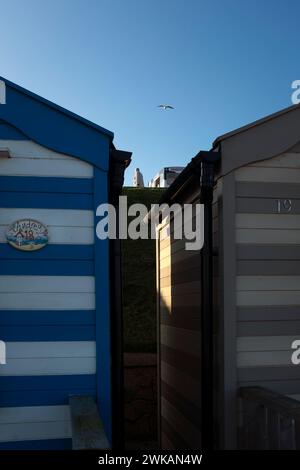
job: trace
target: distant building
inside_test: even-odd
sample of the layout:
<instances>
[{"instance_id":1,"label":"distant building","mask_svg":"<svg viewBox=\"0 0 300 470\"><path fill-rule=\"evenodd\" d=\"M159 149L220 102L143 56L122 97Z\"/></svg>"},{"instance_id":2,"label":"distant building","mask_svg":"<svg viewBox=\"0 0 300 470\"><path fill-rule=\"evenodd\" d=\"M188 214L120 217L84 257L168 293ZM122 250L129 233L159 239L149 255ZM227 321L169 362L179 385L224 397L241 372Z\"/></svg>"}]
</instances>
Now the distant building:
<instances>
[{"instance_id":1,"label":"distant building","mask_svg":"<svg viewBox=\"0 0 300 470\"><path fill-rule=\"evenodd\" d=\"M161 169L149 183L149 187L155 187L166 188L170 186L177 177L182 171L185 167L163 167L165 168Z\"/></svg>"},{"instance_id":2,"label":"distant building","mask_svg":"<svg viewBox=\"0 0 300 470\"><path fill-rule=\"evenodd\" d=\"M139 187L143 188L144 187L144 183L143 176L139 169L140 168L136 168L134 173L133 180L133 186L135 187Z\"/></svg>"}]
</instances>

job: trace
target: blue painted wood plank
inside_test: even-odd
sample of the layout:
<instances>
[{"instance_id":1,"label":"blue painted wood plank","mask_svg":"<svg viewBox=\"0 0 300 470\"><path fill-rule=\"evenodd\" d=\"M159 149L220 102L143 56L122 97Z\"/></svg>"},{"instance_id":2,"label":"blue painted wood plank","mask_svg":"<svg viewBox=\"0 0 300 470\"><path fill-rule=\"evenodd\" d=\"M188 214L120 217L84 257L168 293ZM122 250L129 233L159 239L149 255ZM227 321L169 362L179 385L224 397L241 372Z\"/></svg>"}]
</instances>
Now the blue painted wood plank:
<instances>
[{"instance_id":1,"label":"blue painted wood plank","mask_svg":"<svg viewBox=\"0 0 300 470\"><path fill-rule=\"evenodd\" d=\"M42 325L46 326L51 325L64 326L68 328L73 325L95 325L95 310L28 310L24 311L20 310L0 310L0 317L1 335L2 333L2 327L9 326L13 329L16 327L25 326L37 326Z\"/></svg>"},{"instance_id":2,"label":"blue painted wood plank","mask_svg":"<svg viewBox=\"0 0 300 470\"><path fill-rule=\"evenodd\" d=\"M79 193L77 194L71 194L37 193L16 192L2 191L0 194L0 206L3 208L33 208L56 209L66 209L89 210L92 208L92 195Z\"/></svg>"},{"instance_id":3,"label":"blue painted wood plank","mask_svg":"<svg viewBox=\"0 0 300 470\"><path fill-rule=\"evenodd\" d=\"M46 440L23 441L7 442L0 442L0 450L9 450L7 451L14 450L72 450L72 439L50 439Z\"/></svg>"},{"instance_id":4,"label":"blue painted wood plank","mask_svg":"<svg viewBox=\"0 0 300 470\"><path fill-rule=\"evenodd\" d=\"M65 194L69 193L80 194L93 194L93 178L73 178L47 177L13 176L0 176L0 191L20 192L41 193L59 193ZM60 197L64 197L61 194Z\"/></svg>"},{"instance_id":5,"label":"blue painted wood plank","mask_svg":"<svg viewBox=\"0 0 300 470\"><path fill-rule=\"evenodd\" d=\"M24 341L95 341L95 326L91 325L41 325L37 326L33 325L28 326L20 325L13 327L10 325L1 325L1 340L6 342L11 341L11 342ZM26 316L26 312L24 312L24 316Z\"/></svg>"},{"instance_id":6,"label":"blue painted wood plank","mask_svg":"<svg viewBox=\"0 0 300 470\"><path fill-rule=\"evenodd\" d=\"M1 397L1 406L4 407L27 406L44 406L69 405L69 396L76 395L92 395L96 400L96 388L86 389L67 388L60 390L17 390L1 391L0 395Z\"/></svg>"},{"instance_id":7,"label":"blue painted wood plank","mask_svg":"<svg viewBox=\"0 0 300 470\"><path fill-rule=\"evenodd\" d=\"M0 243L0 260L6 259L27 260L38 260L42 259L61 260L93 260L94 256L94 245L72 245L60 244L54 245L49 244L45 246L42 250L27 252L18 250L12 247L6 243Z\"/></svg>"},{"instance_id":8,"label":"blue painted wood plank","mask_svg":"<svg viewBox=\"0 0 300 470\"><path fill-rule=\"evenodd\" d=\"M82 374L80 375L70 375L36 376L0 376L0 391L14 391L12 390L25 391L43 390L45 391L74 389L79 390L92 389L96 388L96 374Z\"/></svg>"},{"instance_id":9,"label":"blue painted wood plank","mask_svg":"<svg viewBox=\"0 0 300 470\"><path fill-rule=\"evenodd\" d=\"M68 260L68 262L61 260L44 260L38 259L33 262L30 260L7 260L0 262L0 275L50 275L57 276L61 275L87 276L94 275L94 261L74 260Z\"/></svg>"}]
</instances>

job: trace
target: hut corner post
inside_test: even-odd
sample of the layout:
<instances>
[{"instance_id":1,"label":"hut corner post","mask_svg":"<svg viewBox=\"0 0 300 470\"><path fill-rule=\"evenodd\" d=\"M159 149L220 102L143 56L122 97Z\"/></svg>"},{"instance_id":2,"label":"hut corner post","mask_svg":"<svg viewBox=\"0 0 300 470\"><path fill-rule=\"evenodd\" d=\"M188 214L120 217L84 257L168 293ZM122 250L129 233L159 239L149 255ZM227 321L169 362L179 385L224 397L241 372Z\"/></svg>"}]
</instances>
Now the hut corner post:
<instances>
[{"instance_id":1,"label":"hut corner post","mask_svg":"<svg viewBox=\"0 0 300 470\"><path fill-rule=\"evenodd\" d=\"M202 422L202 449L211 451L214 447L214 437L213 374L214 367L213 352L213 253L212 230L212 208L215 168L215 164L219 161L220 157L219 153L214 151L203 152L204 156L200 168L200 201L204 206L204 244L201 253L201 318L202 340L201 344L202 362L201 398Z\"/></svg>"}]
</instances>

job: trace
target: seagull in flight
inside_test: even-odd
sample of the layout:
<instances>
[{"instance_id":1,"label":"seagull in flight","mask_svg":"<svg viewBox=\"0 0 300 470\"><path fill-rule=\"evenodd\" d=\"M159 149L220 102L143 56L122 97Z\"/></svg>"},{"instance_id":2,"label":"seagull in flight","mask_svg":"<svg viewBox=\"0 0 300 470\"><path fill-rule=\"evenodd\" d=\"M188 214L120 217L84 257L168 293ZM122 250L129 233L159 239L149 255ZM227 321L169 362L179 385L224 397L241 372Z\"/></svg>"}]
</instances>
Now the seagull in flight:
<instances>
[{"instance_id":1,"label":"seagull in flight","mask_svg":"<svg viewBox=\"0 0 300 470\"><path fill-rule=\"evenodd\" d=\"M158 105L157 107L164 110L170 109L174 109L174 107L170 105L162 104Z\"/></svg>"}]
</instances>

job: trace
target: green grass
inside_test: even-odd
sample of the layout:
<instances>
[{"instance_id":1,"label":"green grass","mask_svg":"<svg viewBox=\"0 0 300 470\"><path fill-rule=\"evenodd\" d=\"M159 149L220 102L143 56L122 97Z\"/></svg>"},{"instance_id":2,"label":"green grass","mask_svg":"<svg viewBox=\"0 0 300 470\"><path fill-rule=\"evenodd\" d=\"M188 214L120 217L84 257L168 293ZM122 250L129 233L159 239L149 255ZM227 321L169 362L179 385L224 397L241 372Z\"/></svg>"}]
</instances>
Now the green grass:
<instances>
[{"instance_id":1,"label":"green grass","mask_svg":"<svg viewBox=\"0 0 300 470\"><path fill-rule=\"evenodd\" d=\"M126 352L156 352L156 267L155 240L128 240L123 241L122 245L123 253L123 301L124 323L124 344ZM124 188L122 193L128 197L128 206L135 203L143 203L150 209L151 204L157 203L161 197L164 190L159 188Z\"/></svg>"}]
</instances>

